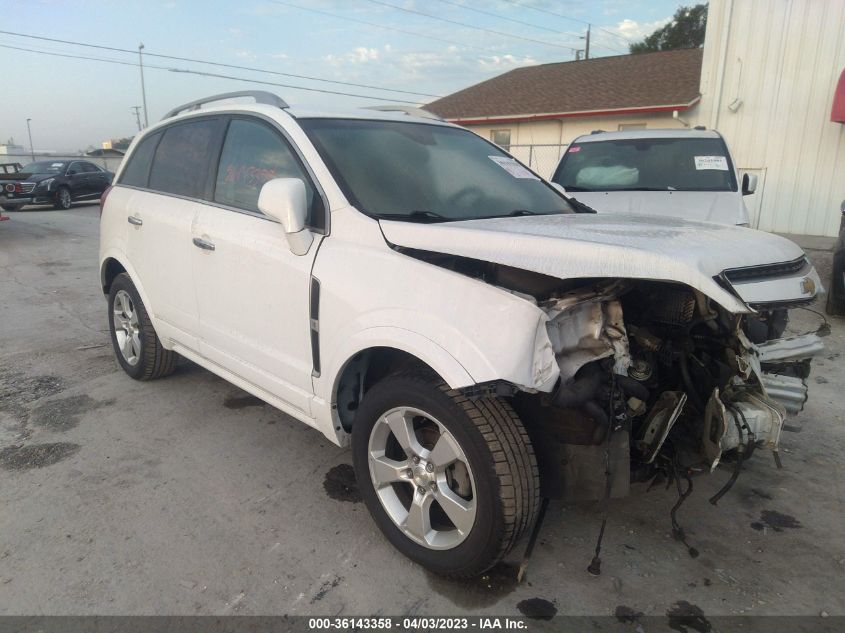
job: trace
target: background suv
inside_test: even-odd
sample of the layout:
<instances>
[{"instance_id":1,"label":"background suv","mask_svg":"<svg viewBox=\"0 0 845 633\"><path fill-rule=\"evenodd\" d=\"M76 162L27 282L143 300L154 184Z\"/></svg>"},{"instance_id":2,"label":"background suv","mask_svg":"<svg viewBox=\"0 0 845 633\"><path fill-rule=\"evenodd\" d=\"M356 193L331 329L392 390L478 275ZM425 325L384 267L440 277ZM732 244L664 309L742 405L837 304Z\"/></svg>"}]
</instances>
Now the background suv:
<instances>
[{"instance_id":1,"label":"background suv","mask_svg":"<svg viewBox=\"0 0 845 633\"><path fill-rule=\"evenodd\" d=\"M644 129L616 132L596 132L576 138L569 146L551 180L562 186L569 195L600 212L660 215L746 226L750 216L742 198L755 192L757 175L747 173L740 179L724 139L715 131L700 129Z\"/></svg>"}]
</instances>

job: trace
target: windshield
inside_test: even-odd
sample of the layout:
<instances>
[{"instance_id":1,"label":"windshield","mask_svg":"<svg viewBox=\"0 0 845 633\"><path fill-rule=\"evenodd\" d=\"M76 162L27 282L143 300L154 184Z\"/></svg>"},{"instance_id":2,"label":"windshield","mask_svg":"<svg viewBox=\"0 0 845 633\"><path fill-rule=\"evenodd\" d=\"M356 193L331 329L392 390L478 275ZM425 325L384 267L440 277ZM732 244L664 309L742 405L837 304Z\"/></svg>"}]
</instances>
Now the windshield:
<instances>
[{"instance_id":1,"label":"windshield","mask_svg":"<svg viewBox=\"0 0 845 633\"><path fill-rule=\"evenodd\" d=\"M42 161L31 163L25 166L21 171L27 173L35 174L50 173L58 173L64 170L66 163L53 161Z\"/></svg>"},{"instance_id":2,"label":"windshield","mask_svg":"<svg viewBox=\"0 0 845 633\"><path fill-rule=\"evenodd\" d=\"M564 187L568 192L595 191L736 191L736 183L726 146L721 138L642 138L575 143L568 149L552 180Z\"/></svg>"},{"instance_id":3,"label":"windshield","mask_svg":"<svg viewBox=\"0 0 845 633\"><path fill-rule=\"evenodd\" d=\"M572 209L562 196L515 160L472 132L447 126L405 122L335 119L304 119L299 121L326 163L351 203L363 212L374 217L421 222L437 222L520 215L572 213Z\"/></svg>"}]
</instances>

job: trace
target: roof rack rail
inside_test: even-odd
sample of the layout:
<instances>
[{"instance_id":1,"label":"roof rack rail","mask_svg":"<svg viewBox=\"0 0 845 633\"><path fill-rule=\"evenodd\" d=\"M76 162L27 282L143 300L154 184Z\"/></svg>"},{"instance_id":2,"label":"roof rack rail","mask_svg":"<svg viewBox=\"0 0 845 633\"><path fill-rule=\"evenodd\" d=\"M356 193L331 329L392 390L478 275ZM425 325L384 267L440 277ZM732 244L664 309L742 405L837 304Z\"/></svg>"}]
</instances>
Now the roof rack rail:
<instances>
[{"instance_id":1,"label":"roof rack rail","mask_svg":"<svg viewBox=\"0 0 845 633\"><path fill-rule=\"evenodd\" d=\"M599 129L595 129L590 132L591 135L602 133L605 133L605 130Z\"/></svg>"},{"instance_id":2,"label":"roof rack rail","mask_svg":"<svg viewBox=\"0 0 845 633\"><path fill-rule=\"evenodd\" d=\"M393 105L385 105L381 106L373 106L362 108L365 109L386 112L401 112L406 114L406 115L443 121L445 120L437 115L424 109L411 106Z\"/></svg>"},{"instance_id":3,"label":"roof rack rail","mask_svg":"<svg viewBox=\"0 0 845 633\"><path fill-rule=\"evenodd\" d=\"M265 91L259 91L249 90L247 91L239 91L215 95L193 101L174 108L164 115L163 120L173 117L183 111L199 110L202 105L233 98L244 97L250 97L254 99L257 104L261 104L272 105L281 108L285 108L289 107L287 103L275 94Z\"/></svg>"}]
</instances>

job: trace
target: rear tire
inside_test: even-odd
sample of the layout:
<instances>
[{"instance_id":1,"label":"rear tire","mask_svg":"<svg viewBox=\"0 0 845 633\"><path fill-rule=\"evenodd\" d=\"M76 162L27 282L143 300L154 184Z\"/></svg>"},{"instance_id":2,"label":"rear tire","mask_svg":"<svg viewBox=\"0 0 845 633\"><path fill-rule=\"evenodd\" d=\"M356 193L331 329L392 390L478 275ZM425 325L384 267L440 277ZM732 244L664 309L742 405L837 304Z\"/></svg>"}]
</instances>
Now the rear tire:
<instances>
[{"instance_id":1,"label":"rear tire","mask_svg":"<svg viewBox=\"0 0 845 633\"><path fill-rule=\"evenodd\" d=\"M120 366L133 379L144 381L163 377L173 372L178 355L162 346L139 294L127 273L121 273L114 280L111 286L108 299L110 333L114 351Z\"/></svg>"},{"instance_id":2,"label":"rear tire","mask_svg":"<svg viewBox=\"0 0 845 633\"><path fill-rule=\"evenodd\" d=\"M54 206L55 209L60 210L67 210L71 208L72 204L72 197L70 191L67 187L60 187L57 191Z\"/></svg>"},{"instance_id":3,"label":"rear tire","mask_svg":"<svg viewBox=\"0 0 845 633\"><path fill-rule=\"evenodd\" d=\"M534 523L539 509L539 471L531 442L521 420L505 400L495 397L469 398L452 389L431 372L417 371L385 377L367 392L356 415L352 433L353 459L357 481L366 505L383 534L404 555L435 573L457 578L475 577L499 562ZM421 521L422 530L413 528L414 509L426 508L427 521ZM406 449L398 436L407 428L413 429L404 441ZM471 508L472 516L461 514Z\"/></svg>"},{"instance_id":4,"label":"rear tire","mask_svg":"<svg viewBox=\"0 0 845 633\"><path fill-rule=\"evenodd\" d=\"M0 205L0 209L1 208L6 211L13 211L17 209L18 207L14 205Z\"/></svg>"}]
</instances>

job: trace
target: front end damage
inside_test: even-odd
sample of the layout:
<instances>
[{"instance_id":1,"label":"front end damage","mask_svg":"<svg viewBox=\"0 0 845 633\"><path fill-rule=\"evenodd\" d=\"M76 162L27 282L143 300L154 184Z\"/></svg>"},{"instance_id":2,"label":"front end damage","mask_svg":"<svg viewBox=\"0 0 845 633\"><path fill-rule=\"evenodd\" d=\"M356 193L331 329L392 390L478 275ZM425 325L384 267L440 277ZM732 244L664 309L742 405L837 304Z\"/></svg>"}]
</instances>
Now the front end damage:
<instances>
[{"instance_id":1,"label":"front end damage","mask_svg":"<svg viewBox=\"0 0 845 633\"><path fill-rule=\"evenodd\" d=\"M722 462L732 462L733 473L725 487L710 501L717 502L739 475L742 462L758 450L771 451L778 462L778 444L786 415L800 412L806 400L810 359L824 348L816 334L753 343L749 337L750 315L729 313L700 292L678 283L625 281L599 282L537 302L548 318L545 332L561 377L552 393L519 393L515 404L530 428L541 465L544 496L572 501L627 495L631 481L678 480L696 473L712 472Z\"/></svg>"}]
</instances>

